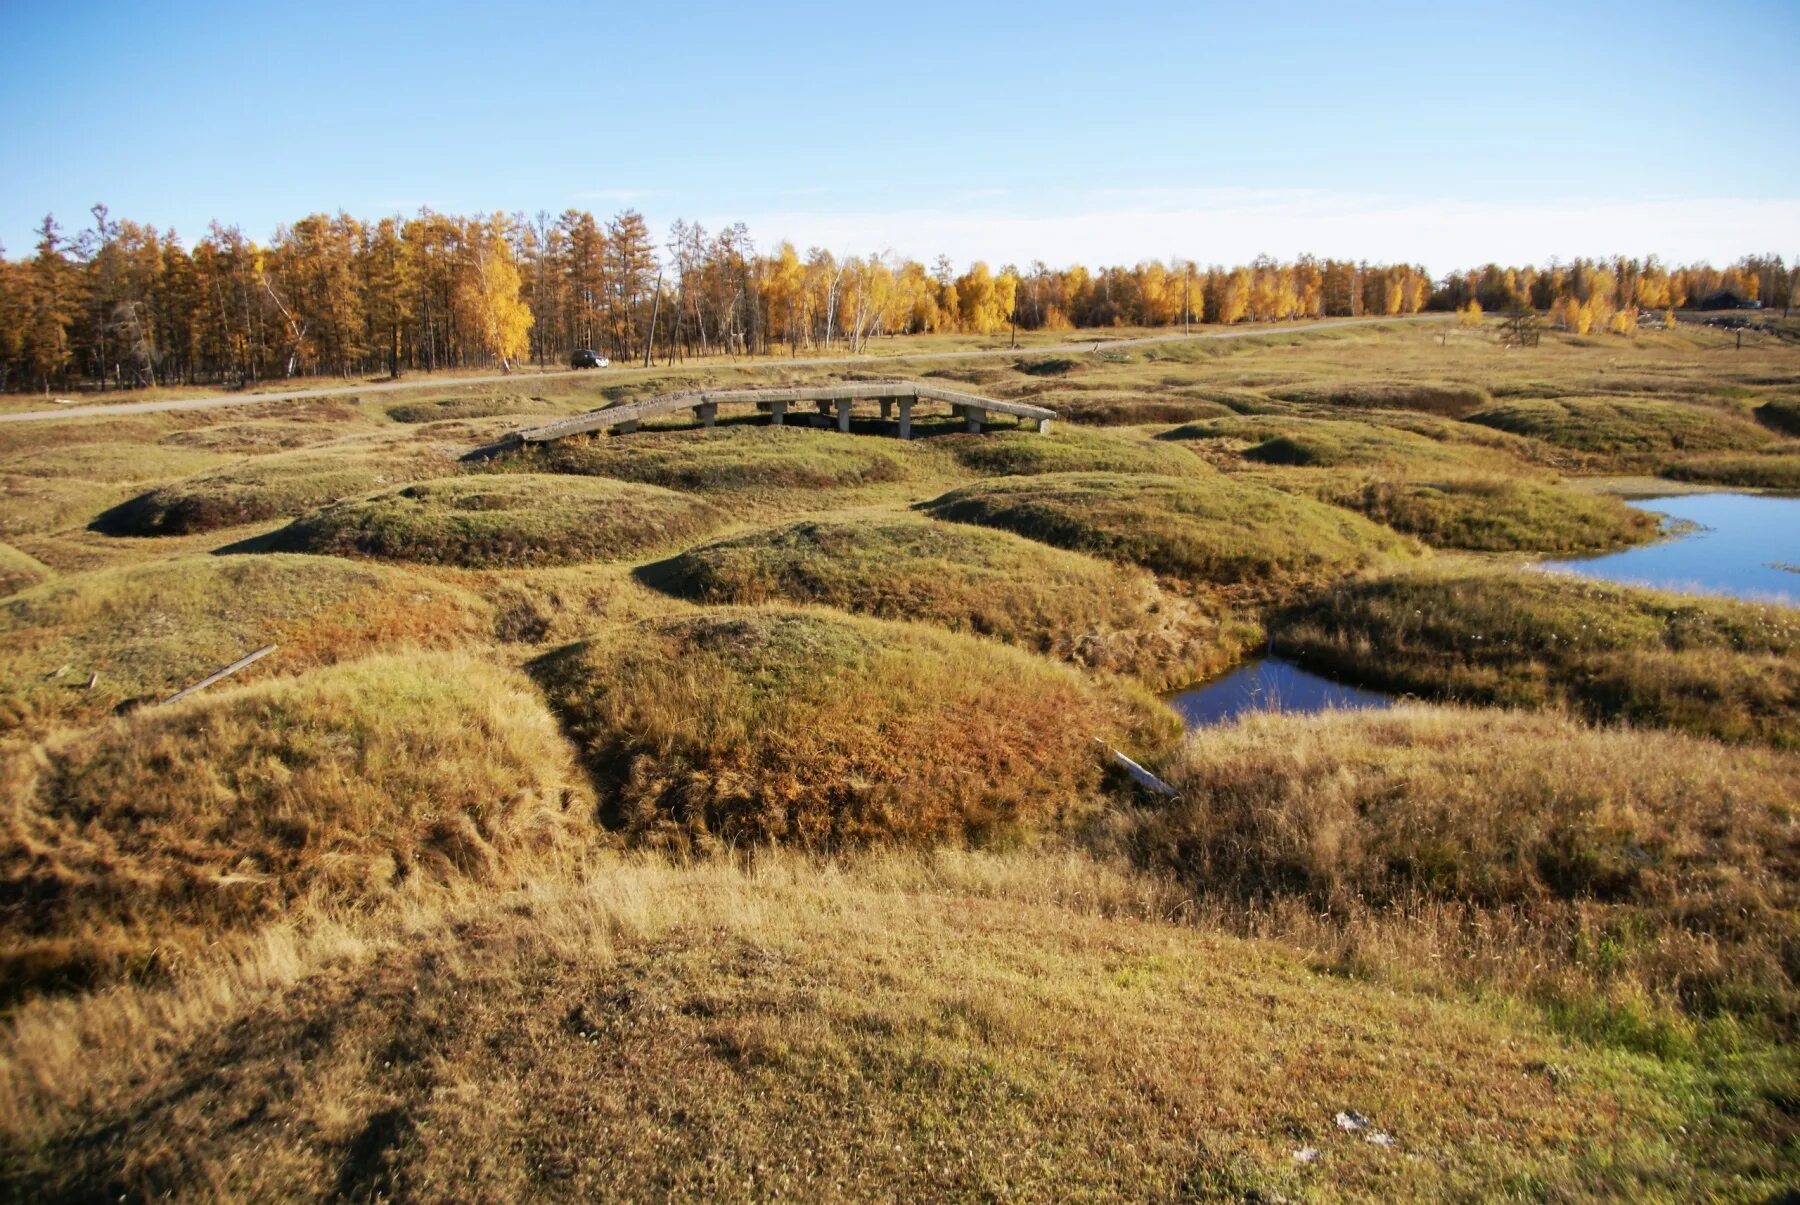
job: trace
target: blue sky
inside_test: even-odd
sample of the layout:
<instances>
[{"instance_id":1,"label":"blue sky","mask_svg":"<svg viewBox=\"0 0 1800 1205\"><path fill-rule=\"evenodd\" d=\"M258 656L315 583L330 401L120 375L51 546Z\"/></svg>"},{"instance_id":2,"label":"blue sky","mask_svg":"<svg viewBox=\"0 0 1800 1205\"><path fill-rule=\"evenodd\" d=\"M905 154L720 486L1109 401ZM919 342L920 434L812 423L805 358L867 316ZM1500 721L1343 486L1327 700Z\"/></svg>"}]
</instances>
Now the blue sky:
<instances>
[{"instance_id":1,"label":"blue sky","mask_svg":"<svg viewBox=\"0 0 1800 1205\"><path fill-rule=\"evenodd\" d=\"M94 4L0 0L8 69L0 79L0 243L23 255L45 211L75 229L92 204L196 238L215 216L265 241L280 221L339 207L367 218L429 206L454 212L640 208L659 231L677 217L746 222L763 245L787 237L848 252L1095 263L1180 254L1207 262L1303 252L1423 261L1436 272L1473 260L1651 252L1678 259L1800 249L1800 111L1787 101L1800 40L1800 2L1410 4L863 4L502 6L490 3Z\"/></svg>"}]
</instances>

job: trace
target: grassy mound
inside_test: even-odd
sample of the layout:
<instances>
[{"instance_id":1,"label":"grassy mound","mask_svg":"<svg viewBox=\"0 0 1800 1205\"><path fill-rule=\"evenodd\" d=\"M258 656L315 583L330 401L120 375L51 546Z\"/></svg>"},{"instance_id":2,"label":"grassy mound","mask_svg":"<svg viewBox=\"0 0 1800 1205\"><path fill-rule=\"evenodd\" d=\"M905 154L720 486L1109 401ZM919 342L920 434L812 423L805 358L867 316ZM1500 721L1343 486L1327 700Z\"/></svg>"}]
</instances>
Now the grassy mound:
<instances>
[{"instance_id":1,"label":"grassy mound","mask_svg":"<svg viewBox=\"0 0 1800 1205\"><path fill-rule=\"evenodd\" d=\"M314 450L265 458L157 488L123 503L96 519L95 528L108 534L137 536L182 535L297 515L341 498L367 493L391 484L440 473L447 467L440 459L394 449Z\"/></svg>"},{"instance_id":2,"label":"grassy mound","mask_svg":"<svg viewBox=\"0 0 1800 1205\"><path fill-rule=\"evenodd\" d=\"M1745 449L1767 442L1768 434L1749 422L1715 408L1679 402L1601 398L1560 398L1514 400L1469 414L1467 421L1519 435L1530 436L1573 451L1621 459L1663 455L1680 451L1701 452Z\"/></svg>"},{"instance_id":3,"label":"grassy mound","mask_svg":"<svg viewBox=\"0 0 1800 1205\"><path fill-rule=\"evenodd\" d=\"M1029 475L1063 472L1147 473L1181 476L1204 470L1186 450L1105 432L1060 430L1045 434L1018 432L947 436L941 441L960 464L987 475Z\"/></svg>"},{"instance_id":4,"label":"grassy mound","mask_svg":"<svg viewBox=\"0 0 1800 1205\"><path fill-rule=\"evenodd\" d=\"M1515 551L1570 553L1599 551L1649 539L1658 531L1657 517L1613 498L1515 477L1463 476L1425 480L1331 480L1316 487L1318 497L1358 511L1375 521L1414 536L1434 547L1492 552Z\"/></svg>"},{"instance_id":5,"label":"grassy mound","mask_svg":"<svg viewBox=\"0 0 1800 1205\"><path fill-rule=\"evenodd\" d=\"M16 475L0 473L0 539L53 532L86 524L129 492L130 488L84 480Z\"/></svg>"},{"instance_id":6,"label":"grassy mound","mask_svg":"<svg viewBox=\"0 0 1800 1205\"><path fill-rule=\"evenodd\" d=\"M1710 456L1696 458L1665 466L1659 475L1676 480L1785 491L1800 491L1800 454L1766 454L1743 456Z\"/></svg>"},{"instance_id":7,"label":"grassy mound","mask_svg":"<svg viewBox=\"0 0 1800 1205\"><path fill-rule=\"evenodd\" d=\"M1205 893L1236 902L1285 900L1342 932L1409 946L1422 963L1532 991L1544 1003L1655 1000L1663 1010L1698 1020L1726 1011L1778 1033L1800 1013L1800 988L1785 962L1800 939L1800 757L1763 750L1735 750L1689 736L1623 729L1597 730L1555 715L1405 708L1390 712L1254 719L1190 740L1168 775L1180 799L1137 816L1133 836L1141 859L1175 871ZM1658 1035L1649 1027L1615 1036L1656 1046ZM1605 957L1582 957L1604 935Z\"/></svg>"},{"instance_id":8,"label":"grassy mound","mask_svg":"<svg viewBox=\"0 0 1800 1205\"><path fill-rule=\"evenodd\" d=\"M1054 391L1033 394L1026 400L1054 409L1062 420L1085 426L1117 426L1176 423L1198 420L1233 413L1233 408L1216 400L1151 393L1097 391L1065 392Z\"/></svg>"},{"instance_id":9,"label":"grassy mound","mask_svg":"<svg viewBox=\"0 0 1800 1205\"><path fill-rule=\"evenodd\" d=\"M1158 439L1215 444L1240 451L1242 458L1267 465L1310 468L1371 467L1428 471L1490 463L1500 459L1487 450L1453 444L1410 431L1354 421L1312 419L1295 416L1235 416L1179 426L1160 435Z\"/></svg>"},{"instance_id":10,"label":"grassy mound","mask_svg":"<svg viewBox=\"0 0 1800 1205\"><path fill-rule=\"evenodd\" d=\"M63 719L94 718L129 698L167 695L266 643L282 646L246 673L263 674L356 657L391 643L446 648L484 633L492 626L487 606L476 597L397 570L314 557L274 555L190 557L54 580L0 602L0 729ZM99 674L93 690L84 688L90 674Z\"/></svg>"},{"instance_id":11,"label":"grassy mound","mask_svg":"<svg viewBox=\"0 0 1800 1205\"><path fill-rule=\"evenodd\" d=\"M901 481L906 475L905 450L896 439L846 438L837 433L786 426L778 428L736 425L707 429L636 433L625 437L573 438L505 453L490 464L496 470L602 476L700 493L747 493L835 489Z\"/></svg>"},{"instance_id":12,"label":"grassy mound","mask_svg":"<svg viewBox=\"0 0 1800 1205\"><path fill-rule=\"evenodd\" d=\"M1556 1199L1774 1197L1787 1177L1777 1130L1759 1148L1736 1116L1712 1107L1693 1071L1573 1045L1513 1011L1326 974L1269 942L1247 942L1163 921L1181 902L1085 860L1015 854L827 863L763 856L755 865L621 863L578 888L540 888L350 942L303 942L179 992L110 994L74 1010L34 1009L0 1049L7 1160L0 1187L15 1198L405 1199L437 1191L454 1200L800 1199L1017 1200L1490 1200L1530 1194ZM1339 1109L1362 1111L1393 1145L1338 1128Z\"/></svg>"},{"instance_id":13,"label":"grassy mound","mask_svg":"<svg viewBox=\"0 0 1800 1205\"><path fill-rule=\"evenodd\" d=\"M34 558L6 544L0 544L0 597L12 594L41 582L51 575L49 569Z\"/></svg>"},{"instance_id":14,"label":"grassy mound","mask_svg":"<svg viewBox=\"0 0 1800 1205\"><path fill-rule=\"evenodd\" d=\"M1280 618L1274 631L1278 649L1368 685L1442 698L1515 706L1566 706L1592 717L1680 729L1733 741L1761 741L1800 748L1800 610L1631 589L1551 573L1457 570L1416 573L1341 584L1317 601Z\"/></svg>"},{"instance_id":15,"label":"grassy mound","mask_svg":"<svg viewBox=\"0 0 1800 1205\"><path fill-rule=\"evenodd\" d=\"M335 432L321 428L318 424L292 420L264 420L224 424L181 431L164 436L160 443L173 447L240 454L266 454L292 450L323 442L335 436Z\"/></svg>"},{"instance_id":16,"label":"grassy mound","mask_svg":"<svg viewBox=\"0 0 1800 1205\"><path fill-rule=\"evenodd\" d=\"M536 670L604 791L610 821L639 843L673 846L786 842L814 849L872 842L990 841L1063 823L1083 813L1099 785L1102 765L1092 741L1099 736L1136 749L1174 739L1177 719L1144 695L1104 692L1072 670L991 643L920 627L812 613L750 610L623 625L537 662Z\"/></svg>"},{"instance_id":17,"label":"grassy mound","mask_svg":"<svg viewBox=\"0 0 1800 1205\"><path fill-rule=\"evenodd\" d=\"M1263 639L1259 625L1210 613L1196 602L1163 592L1146 573L1048 547L1013 534L886 515L878 518L797 523L708 543L641 572L653 586L711 604L814 603L889 619L921 619L1099 669L1132 674L1156 687L1170 687L1204 679L1226 668Z\"/></svg>"},{"instance_id":18,"label":"grassy mound","mask_svg":"<svg viewBox=\"0 0 1800 1205\"><path fill-rule=\"evenodd\" d=\"M57 478L112 483L151 482L187 476L217 466L226 458L211 452L186 448L130 443L100 442L49 447L25 454L6 457L0 464L0 472L32 477Z\"/></svg>"},{"instance_id":19,"label":"grassy mound","mask_svg":"<svg viewBox=\"0 0 1800 1205\"><path fill-rule=\"evenodd\" d=\"M397 403L388 407L386 413L393 421L404 424L419 424L450 420L467 420L514 414L541 415L555 409L542 398L509 395L497 397L467 397L425 401Z\"/></svg>"},{"instance_id":20,"label":"grassy mound","mask_svg":"<svg viewBox=\"0 0 1800 1205\"><path fill-rule=\"evenodd\" d=\"M1486 390L1472 385L1441 382L1393 381L1314 384L1272 389L1270 395L1280 400L1300 404L1323 405L1364 409L1397 409L1460 418L1490 404L1493 399Z\"/></svg>"},{"instance_id":21,"label":"grassy mound","mask_svg":"<svg viewBox=\"0 0 1800 1205\"><path fill-rule=\"evenodd\" d=\"M1215 475L1200 479L1100 474L1062 474L978 483L946 494L923 507L938 518L1007 529L1049 544L1143 566L1174 577L1225 584L1317 578L1365 566L1406 551L1406 543L1391 532L1342 509L1251 482Z\"/></svg>"},{"instance_id":22,"label":"grassy mound","mask_svg":"<svg viewBox=\"0 0 1800 1205\"><path fill-rule=\"evenodd\" d=\"M296 908L360 906L450 879L511 876L597 834L591 804L566 743L528 681L459 653L378 658L151 709L51 748L42 766L13 792L17 827L0 846L0 892L13 905L0 914L9 992L77 985L200 946L223 931L290 916Z\"/></svg>"},{"instance_id":23,"label":"grassy mound","mask_svg":"<svg viewBox=\"0 0 1800 1205\"><path fill-rule=\"evenodd\" d=\"M1800 399L1782 398L1767 401L1758 406L1754 413L1756 419L1766 427L1789 436L1800 436Z\"/></svg>"},{"instance_id":24,"label":"grassy mound","mask_svg":"<svg viewBox=\"0 0 1800 1205\"><path fill-rule=\"evenodd\" d=\"M702 536L720 521L722 513L698 498L651 486L624 482L521 474L516 476L484 475L422 482L360 498L340 501L295 521L272 538L272 545L283 550L484 568L526 567L629 558Z\"/></svg>"}]
</instances>

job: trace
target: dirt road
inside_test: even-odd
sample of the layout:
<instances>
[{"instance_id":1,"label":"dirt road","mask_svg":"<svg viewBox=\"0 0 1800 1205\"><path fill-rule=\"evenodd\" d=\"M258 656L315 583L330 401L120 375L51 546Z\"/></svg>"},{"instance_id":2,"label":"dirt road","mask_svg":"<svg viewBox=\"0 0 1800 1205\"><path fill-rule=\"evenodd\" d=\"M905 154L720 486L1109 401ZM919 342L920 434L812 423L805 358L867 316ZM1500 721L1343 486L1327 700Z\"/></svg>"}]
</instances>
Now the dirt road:
<instances>
[{"instance_id":1,"label":"dirt road","mask_svg":"<svg viewBox=\"0 0 1800 1205\"><path fill-rule=\"evenodd\" d=\"M373 383L348 383L337 386L251 394L228 394L176 400L75 405L62 409L0 413L0 423L52 421L176 411L189 411L341 396L505 383L520 384L538 380L584 375L596 370L563 370ZM1083 352L1175 342L1250 338L1264 335L1317 331L1406 320L1392 317L1330 320L1255 329L1179 333L1110 340L1086 340L1043 346L912 353L889 356L844 356L799 360L773 359L736 365L751 370L858 364L863 365L920 360L938 361Z\"/></svg>"}]
</instances>

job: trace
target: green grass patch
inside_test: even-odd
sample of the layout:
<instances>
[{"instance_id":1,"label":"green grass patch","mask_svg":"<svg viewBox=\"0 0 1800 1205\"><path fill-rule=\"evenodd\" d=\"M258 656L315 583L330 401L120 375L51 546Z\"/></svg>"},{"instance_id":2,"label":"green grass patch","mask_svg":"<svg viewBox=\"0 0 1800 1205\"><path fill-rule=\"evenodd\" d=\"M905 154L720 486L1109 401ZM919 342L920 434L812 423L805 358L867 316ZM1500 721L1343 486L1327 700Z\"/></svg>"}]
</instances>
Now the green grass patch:
<instances>
[{"instance_id":1,"label":"green grass patch","mask_svg":"<svg viewBox=\"0 0 1800 1205\"><path fill-rule=\"evenodd\" d=\"M184 477L220 465L227 457L201 450L147 444L104 442L55 446L21 455L8 456L0 464L0 472L31 477L68 479L108 483L152 482Z\"/></svg>"},{"instance_id":2,"label":"green grass patch","mask_svg":"<svg viewBox=\"0 0 1800 1205\"><path fill-rule=\"evenodd\" d=\"M873 842L996 842L1070 823L1088 813L1103 772L1094 737L1139 749L1169 743L1180 731L1176 718L1146 693L1096 685L1073 670L997 644L919 626L809 612L744 610L622 625L539 661L534 667L600 785L609 820L637 843L684 848L777 841L815 849Z\"/></svg>"},{"instance_id":3,"label":"green grass patch","mask_svg":"<svg viewBox=\"0 0 1800 1205\"><path fill-rule=\"evenodd\" d=\"M1766 454L1743 456L1711 456L1699 457L1666 466L1660 470L1660 475L1675 480L1784 491L1800 491L1800 454Z\"/></svg>"},{"instance_id":4,"label":"green grass patch","mask_svg":"<svg viewBox=\"0 0 1800 1205\"><path fill-rule=\"evenodd\" d=\"M1583 492L1523 478L1481 475L1408 480L1333 477L1312 487L1315 495L1440 548L1488 552L1580 553L1603 551L1653 538L1659 529L1656 517L1610 496Z\"/></svg>"},{"instance_id":5,"label":"green grass patch","mask_svg":"<svg viewBox=\"0 0 1800 1205\"><path fill-rule=\"evenodd\" d=\"M1317 667L1366 684L1435 698L1523 707L1566 707L1592 718L1678 729L1723 740L1800 747L1800 610L1631 589L1550 572L1447 569L1342 583L1312 602L1276 619L1276 648Z\"/></svg>"},{"instance_id":6,"label":"green grass patch","mask_svg":"<svg viewBox=\"0 0 1800 1205\"><path fill-rule=\"evenodd\" d=\"M938 518L1007 529L1048 544L1142 566L1159 573L1194 582L1261 585L1324 578L1410 553L1409 543L1392 532L1340 508L1263 485L1216 474L1200 479L1104 474L1059 474L1020 479L985 481L947 493L923 507Z\"/></svg>"},{"instance_id":7,"label":"green grass patch","mask_svg":"<svg viewBox=\"0 0 1800 1205\"><path fill-rule=\"evenodd\" d=\"M123 973L165 969L230 929L258 925L324 905L365 907L383 899L413 897L446 879L490 880L544 867L599 834L589 793L565 741L528 679L460 653L378 658L194 698L167 709L150 709L51 748L26 782L13 784L14 827L0 843L0 890L13 905L0 914L6 1003L31 990L92 985Z\"/></svg>"},{"instance_id":8,"label":"green grass patch","mask_svg":"<svg viewBox=\"0 0 1800 1205\"><path fill-rule=\"evenodd\" d=\"M25 553L7 544L0 544L0 597L12 594L41 582L51 576L49 568Z\"/></svg>"},{"instance_id":9,"label":"green grass patch","mask_svg":"<svg viewBox=\"0 0 1800 1205\"><path fill-rule=\"evenodd\" d=\"M394 569L316 557L270 555L190 557L51 580L0 602L0 730L95 719L127 699L166 696L266 643L282 646L245 673L260 676L359 656L388 645L447 648L487 634L493 624L488 606L473 595ZM99 675L93 689L85 687L90 675Z\"/></svg>"},{"instance_id":10,"label":"green grass patch","mask_svg":"<svg viewBox=\"0 0 1800 1205\"><path fill-rule=\"evenodd\" d=\"M78 479L0 474L0 539L49 533L86 525L129 492L130 487Z\"/></svg>"},{"instance_id":11,"label":"green grass patch","mask_svg":"<svg viewBox=\"0 0 1800 1205\"><path fill-rule=\"evenodd\" d=\"M1578 452L1621 460L1681 452L1728 451L1755 447L1768 441L1768 434L1750 422L1715 408L1683 402L1600 398L1517 399L1469 414L1469 422L1537 439Z\"/></svg>"},{"instance_id":12,"label":"green grass patch","mask_svg":"<svg viewBox=\"0 0 1800 1205\"><path fill-rule=\"evenodd\" d=\"M322 431L318 424L289 420L262 420L231 423L180 431L165 436L158 442L169 447L226 453L262 455L297 449L320 443L333 433Z\"/></svg>"},{"instance_id":13,"label":"green grass patch","mask_svg":"<svg viewBox=\"0 0 1800 1205\"><path fill-rule=\"evenodd\" d=\"M271 537L270 546L281 550L482 568L532 567L631 558L701 537L723 520L723 513L699 498L639 483L562 476L485 474L422 482L332 504L299 519Z\"/></svg>"},{"instance_id":14,"label":"green grass patch","mask_svg":"<svg viewBox=\"0 0 1800 1205\"><path fill-rule=\"evenodd\" d=\"M1187 424L1159 435L1162 440L1210 444L1236 451L1246 460L1269 465L1313 468L1374 467L1409 470L1472 466L1494 461L1497 457L1484 450L1451 443L1406 430L1364 422L1284 416L1235 416Z\"/></svg>"},{"instance_id":15,"label":"green grass patch","mask_svg":"<svg viewBox=\"0 0 1800 1205\"><path fill-rule=\"evenodd\" d=\"M1064 472L1147 473L1176 476L1204 472L1206 468L1184 449L1115 433L1080 430L1055 430L1046 434L1003 431L980 435L953 435L940 440L961 465L986 475L1029 475Z\"/></svg>"},{"instance_id":16,"label":"green grass patch","mask_svg":"<svg viewBox=\"0 0 1800 1205\"><path fill-rule=\"evenodd\" d=\"M908 457L918 453L892 441L791 427L731 425L714 428L664 432L648 431L620 437L572 438L504 453L489 464L492 470L601 476L699 493L751 494L842 489L899 482L908 476Z\"/></svg>"},{"instance_id":17,"label":"green grass patch","mask_svg":"<svg viewBox=\"0 0 1800 1205\"><path fill-rule=\"evenodd\" d=\"M1032 393L1026 400L1055 410L1061 420L1080 425L1103 427L1177 423L1225 415L1234 412L1230 405L1206 398L1174 396L1164 393L1146 392L1142 393L1097 389L1092 391Z\"/></svg>"},{"instance_id":18,"label":"green grass patch","mask_svg":"<svg viewBox=\"0 0 1800 1205\"><path fill-rule=\"evenodd\" d=\"M645 580L660 589L708 604L810 603L895 620L925 620L1095 669L1126 673L1164 690L1211 676L1228 667L1264 638L1260 625L1203 602L1165 592L1143 571L1053 548L1010 533L898 516L800 522L711 542L640 571Z\"/></svg>"},{"instance_id":19,"label":"green grass patch","mask_svg":"<svg viewBox=\"0 0 1800 1205\"><path fill-rule=\"evenodd\" d=\"M1493 399L1487 390L1473 385L1446 382L1378 381L1311 384L1270 389L1270 396L1291 403L1367 409L1390 409L1414 411L1455 418L1464 417L1490 404Z\"/></svg>"},{"instance_id":20,"label":"green grass patch","mask_svg":"<svg viewBox=\"0 0 1800 1205\"><path fill-rule=\"evenodd\" d=\"M507 395L494 397L464 397L397 403L386 407L386 413L391 420L404 424L418 424L452 420L466 420L508 415L543 415L560 409L544 399L519 395Z\"/></svg>"}]
</instances>

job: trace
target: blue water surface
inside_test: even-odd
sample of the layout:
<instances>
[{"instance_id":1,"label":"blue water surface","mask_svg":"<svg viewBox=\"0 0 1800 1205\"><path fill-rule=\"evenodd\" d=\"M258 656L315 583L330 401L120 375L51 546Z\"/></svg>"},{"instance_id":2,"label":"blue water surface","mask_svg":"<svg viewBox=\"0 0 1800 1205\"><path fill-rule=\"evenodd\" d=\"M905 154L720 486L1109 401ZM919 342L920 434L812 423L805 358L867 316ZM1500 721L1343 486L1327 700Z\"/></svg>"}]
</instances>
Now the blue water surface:
<instances>
[{"instance_id":1,"label":"blue water surface","mask_svg":"<svg viewBox=\"0 0 1800 1205\"><path fill-rule=\"evenodd\" d=\"M1188 729L1226 723L1247 712L1270 711L1299 714L1338 709L1349 710L1380 709L1392 706L1394 701L1389 695L1344 685L1305 670L1291 662L1275 657L1264 657L1250 661L1219 679L1166 696L1164 700L1181 715Z\"/></svg>"},{"instance_id":2,"label":"blue water surface","mask_svg":"<svg viewBox=\"0 0 1800 1205\"><path fill-rule=\"evenodd\" d=\"M1545 567L1629 585L1800 604L1800 497L1727 493L1712 493L1635 500L1631 505L1666 516L1674 527L1670 536L1659 542L1599 556L1543 563Z\"/></svg>"}]
</instances>

